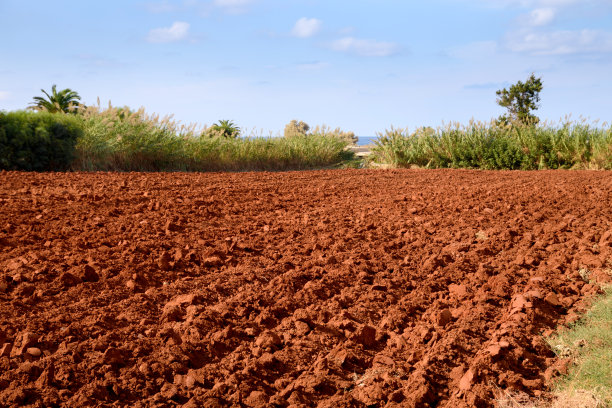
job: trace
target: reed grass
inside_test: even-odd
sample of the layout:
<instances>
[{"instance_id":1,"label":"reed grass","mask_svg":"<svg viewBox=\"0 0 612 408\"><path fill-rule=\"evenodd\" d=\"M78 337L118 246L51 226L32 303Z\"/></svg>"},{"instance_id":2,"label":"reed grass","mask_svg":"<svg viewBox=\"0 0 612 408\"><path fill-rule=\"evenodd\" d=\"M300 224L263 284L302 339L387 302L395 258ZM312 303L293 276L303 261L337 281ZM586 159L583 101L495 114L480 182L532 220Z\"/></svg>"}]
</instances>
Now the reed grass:
<instances>
[{"instance_id":1,"label":"reed grass","mask_svg":"<svg viewBox=\"0 0 612 408\"><path fill-rule=\"evenodd\" d=\"M400 167L507 169L612 169L612 127L596 127L583 120L576 122L565 122L559 125L545 123L536 126L500 125L494 121L487 123L471 121L468 125L450 124L437 129L429 128L421 128L411 133L406 129L392 129L379 133L370 160L376 163Z\"/></svg>"},{"instance_id":2,"label":"reed grass","mask_svg":"<svg viewBox=\"0 0 612 408\"><path fill-rule=\"evenodd\" d=\"M276 170L306 169L336 166L351 158L352 153L345 150L349 141L323 134L299 135L287 138L256 136L241 138L227 138L206 128L199 129L194 125L182 125L169 117L160 118L156 115L148 115L142 110L132 112L111 106L102 110L99 106L89 107L82 113L84 135L78 141L76 147L76 159L72 166L74 170L131 171L213 171Z\"/></svg>"}]
</instances>

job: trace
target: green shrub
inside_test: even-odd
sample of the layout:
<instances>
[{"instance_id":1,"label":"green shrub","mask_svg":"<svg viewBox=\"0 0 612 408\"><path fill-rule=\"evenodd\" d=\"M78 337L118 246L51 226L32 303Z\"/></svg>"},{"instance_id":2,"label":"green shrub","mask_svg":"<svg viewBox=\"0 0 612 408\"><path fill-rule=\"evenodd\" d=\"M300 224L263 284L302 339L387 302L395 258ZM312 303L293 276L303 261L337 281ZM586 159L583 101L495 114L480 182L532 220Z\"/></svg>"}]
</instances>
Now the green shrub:
<instances>
[{"instance_id":1,"label":"green shrub","mask_svg":"<svg viewBox=\"0 0 612 408\"><path fill-rule=\"evenodd\" d=\"M466 126L456 124L437 129L423 128L411 133L406 130L391 129L379 135L371 158L374 162L390 164L396 167L457 168L510 169L612 169L612 129L591 128L583 123L566 123L561 126L551 126L546 124L534 126L512 125L493 121L487 124L472 122Z\"/></svg>"},{"instance_id":2,"label":"green shrub","mask_svg":"<svg viewBox=\"0 0 612 408\"><path fill-rule=\"evenodd\" d=\"M82 115L84 133L77 145L77 158L73 165L73 169L82 170L155 171L210 171L281 170L318 168L337 165L351 157L352 153L345 150L347 142L340 139L319 135L297 135L288 138L272 137L227 137L221 132L212 131L208 128L198 132L194 126L183 127L168 117L162 119L154 115L147 115L142 109L136 112L111 107L104 109L99 107L88 107Z\"/></svg>"},{"instance_id":3,"label":"green shrub","mask_svg":"<svg viewBox=\"0 0 612 408\"><path fill-rule=\"evenodd\" d=\"M285 126L284 133L284 137L303 136L307 135L308 132L311 127L306 123L302 121L292 120Z\"/></svg>"},{"instance_id":4,"label":"green shrub","mask_svg":"<svg viewBox=\"0 0 612 408\"><path fill-rule=\"evenodd\" d=\"M330 137L342 140L351 145L355 145L358 141L358 137L353 132L349 131L344 131L339 128L332 129L324 125L321 126L317 126L311 131L310 135L318 135L326 137Z\"/></svg>"},{"instance_id":5,"label":"green shrub","mask_svg":"<svg viewBox=\"0 0 612 408\"><path fill-rule=\"evenodd\" d=\"M310 132L310 126L306 123L301 121L293 120L285 126L284 133L284 137L307 136L319 136L339 139L350 145L355 145L359 138L352 132L348 131L344 131L339 128L333 129L325 125L317 126Z\"/></svg>"},{"instance_id":6,"label":"green shrub","mask_svg":"<svg viewBox=\"0 0 612 408\"><path fill-rule=\"evenodd\" d=\"M212 138L204 137L190 145L191 159L191 169L200 171L229 170L239 171L248 170L292 170L318 168L337 165L344 161L352 158L353 153L345 150L347 143L339 139L316 135L297 135L289 138L269 137L259 137L232 139L221 137Z\"/></svg>"},{"instance_id":7,"label":"green shrub","mask_svg":"<svg viewBox=\"0 0 612 408\"><path fill-rule=\"evenodd\" d=\"M159 116L146 114L143 109L133 111L127 108L115 108L109 105L108 109L102 109L98 106L89 106L80 116L82 121L83 133L76 146L77 156L72 168L79 170L108 170L141 171L186 170L185 158L188 138L195 138L195 129L179 125L169 117L160 118Z\"/></svg>"},{"instance_id":8,"label":"green shrub","mask_svg":"<svg viewBox=\"0 0 612 408\"><path fill-rule=\"evenodd\" d=\"M65 170L69 168L74 156L76 142L82 135L82 131L79 118L60 113L16 111L14 112L0 112L0 169L12 170L40 171L53 170Z\"/></svg>"},{"instance_id":9,"label":"green shrub","mask_svg":"<svg viewBox=\"0 0 612 408\"><path fill-rule=\"evenodd\" d=\"M236 138L240 136L241 129L237 126L230 120L220 120L218 123L214 124L208 129L206 134L210 137L215 137L217 136L229 138Z\"/></svg>"}]
</instances>

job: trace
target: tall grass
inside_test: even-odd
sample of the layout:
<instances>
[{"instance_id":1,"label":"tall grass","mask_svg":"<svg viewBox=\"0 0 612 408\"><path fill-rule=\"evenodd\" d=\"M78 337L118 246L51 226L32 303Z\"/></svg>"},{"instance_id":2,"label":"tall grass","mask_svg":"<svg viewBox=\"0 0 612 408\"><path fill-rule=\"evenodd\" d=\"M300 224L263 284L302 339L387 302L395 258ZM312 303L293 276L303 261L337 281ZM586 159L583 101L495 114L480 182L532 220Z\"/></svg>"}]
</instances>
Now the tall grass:
<instances>
[{"instance_id":1,"label":"tall grass","mask_svg":"<svg viewBox=\"0 0 612 408\"><path fill-rule=\"evenodd\" d=\"M346 151L347 141L334 137L316 134L305 136L299 135L287 138L249 137L245 138L227 138L205 129L181 125L169 117L161 118L155 115L148 115L142 110L131 112L110 106L106 109L90 106L82 115L84 134L77 142L76 151L77 157L73 164L74 170L161 171L272 170L304 169L334 166L350 158L352 153Z\"/></svg>"},{"instance_id":2,"label":"tall grass","mask_svg":"<svg viewBox=\"0 0 612 408\"><path fill-rule=\"evenodd\" d=\"M380 135L370 159L376 163L383 163L398 167L451 168L512 169L612 169L612 127L606 129L606 124L601 129L583 122L566 122L561 125L544 124L535 126L500 125L496 123L471 122L467 125L452 124L437 129L421 128L412 133L405 129L390 129Z\"/></svg>"}]
</instances>

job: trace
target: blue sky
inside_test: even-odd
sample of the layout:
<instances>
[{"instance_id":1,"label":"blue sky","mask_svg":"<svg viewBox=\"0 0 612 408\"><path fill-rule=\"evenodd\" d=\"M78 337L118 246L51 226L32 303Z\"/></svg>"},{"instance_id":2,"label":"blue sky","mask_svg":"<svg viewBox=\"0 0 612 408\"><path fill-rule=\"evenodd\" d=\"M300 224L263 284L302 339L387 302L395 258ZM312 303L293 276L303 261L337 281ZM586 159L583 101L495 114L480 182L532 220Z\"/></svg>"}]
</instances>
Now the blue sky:
<instances>
[{"instance_id":1,"label":"blue sky","mask_svg":"<svg viewBox=\"0 0 612 408\"><path fill-rule=\"evenodd\" d=\"M49 90L53 84L79 92L85 104L111 101L115 106L145 107L149 113L172 114L178 120L210 125L220 119L230 119L244 129L278 133L292 119L351 130L361 136L371 135L390 127L437 126L450 121L488 120L505 112L496 103L495 91L535 73L544 83L540 110L536 112L541 118L555 121L567 114L609 121L612 104L612 0L441 0L419 1L379 0L300 0L54 1L0 0L0 110L24 109L42 89Z\"/></svg>"}]
</instances>

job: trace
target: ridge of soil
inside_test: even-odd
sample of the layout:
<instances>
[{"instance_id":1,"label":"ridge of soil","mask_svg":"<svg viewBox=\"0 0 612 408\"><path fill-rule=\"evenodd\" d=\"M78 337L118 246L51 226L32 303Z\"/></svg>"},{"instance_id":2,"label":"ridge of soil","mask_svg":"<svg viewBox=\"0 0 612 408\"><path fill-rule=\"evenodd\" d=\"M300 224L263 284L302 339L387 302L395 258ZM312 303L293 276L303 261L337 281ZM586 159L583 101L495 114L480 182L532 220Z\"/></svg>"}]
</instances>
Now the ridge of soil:
<instances>
[{"instance_id":1,"label":"ridge of soil","mask_svg":"<svg viewBox=\"0 0 612 408\"><path fill-rule=\"evenodd\" d=\"M581 271L604 280L612 252L612 179L609 172L556 171L500 172L449 170L336 170L280 173L0 173L0 407L31 406L341 407L492 407L498 390L511 390L545 398L548 380L564 368L542 339L560 324L573 322L599 286L583 281Z\"/></svg>"}]
</instances>

